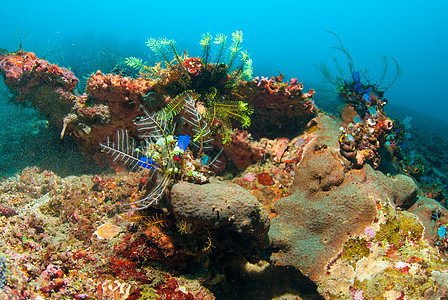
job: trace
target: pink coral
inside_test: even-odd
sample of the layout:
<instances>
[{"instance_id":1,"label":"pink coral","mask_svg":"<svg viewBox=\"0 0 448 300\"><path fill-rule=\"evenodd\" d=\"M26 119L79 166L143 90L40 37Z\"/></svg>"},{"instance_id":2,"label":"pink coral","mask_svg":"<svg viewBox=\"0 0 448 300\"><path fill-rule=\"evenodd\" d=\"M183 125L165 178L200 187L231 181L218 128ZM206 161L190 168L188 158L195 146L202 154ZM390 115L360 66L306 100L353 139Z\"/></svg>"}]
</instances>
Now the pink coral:
<instances>
[{"instance_id":1,"label":"pink coral","mask_svg":"<svg viewBox=\"0 0 448 300\"><path fill-rule=\"evenodd\" d=\"M364 298L363 293L364 291L354 288L351 288L350 291L353 300L363 300Z\"/></svg>"},{"instance_id":2,"label":"pink coral","mask_svg":"<svg viewBox=\"0 0 448 300\"><path fill-rule=\"evenodd\" d=\"M367 226L365 229L364 233L370 238L374 237L375 236L375 232L374 229L370 228L372 227Z\"/></svg>"},{"instance_id":3,"label":"pink coral","mask_svg":"<svg viewBox=\"0 0 448 300\"><path fill-rule=\"evenodd\" d=\"M246 174L241 178L244 180L248 182L251 182L255 180L256 178L256 176L252 173L250 172Z\"/></svg>"}]
</instances>

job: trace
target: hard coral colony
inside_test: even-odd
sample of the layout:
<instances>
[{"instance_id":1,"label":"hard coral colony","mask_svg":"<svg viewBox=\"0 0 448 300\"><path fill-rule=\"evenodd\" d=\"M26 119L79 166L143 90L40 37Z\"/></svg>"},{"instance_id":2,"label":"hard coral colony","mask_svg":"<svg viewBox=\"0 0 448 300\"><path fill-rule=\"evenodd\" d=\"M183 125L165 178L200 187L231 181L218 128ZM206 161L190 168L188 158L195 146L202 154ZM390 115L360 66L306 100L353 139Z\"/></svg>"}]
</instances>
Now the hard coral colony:
<instances>
[{"instance_id":1,"label":"hard coral colony","mask_svg":"<svg viewBox=\"0 0 448 300\"><path fill-rule=\"evenodd\" d=\"M353 61L337 35L338 47L347 58L349 71L335 76L320 66L326 78L334 84L336 92L346 103L338 118L317 110L313 100L314 90L306 91L296 77L285 83L282 76L252 78L252 61L242 46L242 32L236 31L228 42L225 35L204 34L201 40L202 57L191 57L179 50L174 40L149 38L147 45L161 61L153 66L134 56L124 62L139 73L135 78L97 72L90 75L83 95L73 92L78 81L71 71L51 64L28 52L1 53L0 71L16 102L29 101L61 130L61 138L72 137L86 154L93 155L99 164L110 163L116 172L62 178L52 172L31 168L1 182L0 224L3 230L0 260L1 297L42 299L46 298L77 299L267 299L277 295L283 298L368 299L442 299L447 296L448 212L443 205L444 195L439 186L429 179L431 167L422 156L406 152L405 143L409 138L409 120L393 120L384 113L386 88L366 79L366 73L355 69ZM394 172L382 173L384 163Z\"/></svg>"}]
</instances>

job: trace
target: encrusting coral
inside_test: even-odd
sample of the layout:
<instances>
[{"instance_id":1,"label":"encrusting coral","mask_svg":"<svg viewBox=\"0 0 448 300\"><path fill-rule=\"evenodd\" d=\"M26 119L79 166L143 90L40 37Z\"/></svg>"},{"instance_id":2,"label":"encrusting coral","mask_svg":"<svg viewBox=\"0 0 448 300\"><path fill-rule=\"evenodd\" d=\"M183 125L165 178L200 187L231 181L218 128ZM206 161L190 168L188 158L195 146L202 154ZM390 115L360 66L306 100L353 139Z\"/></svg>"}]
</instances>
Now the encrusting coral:
<instances>
[{"instance_id":1,"label":"encrusting coral","mask_svg":"<svg viewBox=\"0 0 448 300\"><path fill-rule=\"evenodd\" d=\"M438 272L445 275L446 263L439 259L438 245L434 241L434 231L446 222L447 211L440 206L423 209L422 198L418 198L418 187L409 176L401 175L390 178L366 165L361 169L345 170L345 166L338 149L337 136L330 134L327 130L338 126L335 121L326 116L320 116L315 119L320 129L312 133L313 138L307 147L295 170L295 178L291 187L292 195L275 201L274 208L277 214L272 220L268 235L274 249L271 260L275 264L286 266L295 266L317 283L319 292L328 299L352 299L352 295L359 294L360 299L390 295L405 296L415 299L422 297L429 298L446 294L442 279L436 279ZM430 214L434 211L438 212L440 217L435 218ZM420 278L418 283L412 283L414 276ZM398 210L410 208L409 212ZM417 216L410 212L416 212Z\"/></svg>"}]
</instances>

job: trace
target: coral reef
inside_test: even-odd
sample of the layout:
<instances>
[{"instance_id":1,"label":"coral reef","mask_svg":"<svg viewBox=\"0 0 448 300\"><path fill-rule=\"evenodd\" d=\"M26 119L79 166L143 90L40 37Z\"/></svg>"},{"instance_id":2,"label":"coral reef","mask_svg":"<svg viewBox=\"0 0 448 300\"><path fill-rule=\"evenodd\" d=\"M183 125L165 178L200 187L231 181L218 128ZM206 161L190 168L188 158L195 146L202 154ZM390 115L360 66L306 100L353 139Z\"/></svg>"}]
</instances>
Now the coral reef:
<instances>
[{"instance_id":1,"label":"coral reef","mask_svg":"<svg viewBox=\"0 0 448 300\"><path fill-rule=\"evenodd\" d=\"M387 117L383 112L379 112L373 107L371 107L363 120L357 115L352 118L353 122L348 123L345 127L341 127L342 134L339 141L340 145L340 152L346 159L350 160L355 168L361 167L368 162L375 168L377 168L380 162L379 149L386 142L386 134L390 140L388 142L391 146L391 142L395 143L393 134L387 135L393 128L393 121Z\"/></svg>"},{"instance_id":2,"label":"coral reef","mask_svg":"<svg viewBox=\"0 0 448 300\"><path fill-rule=\"evenodd\" d=\"M446 224L446 210L433 200L424 200L418 197L418 189L414 181L406 175L400 175L390 178L366 165L360 170L344 170L344 164L336 146L338 141L323 130L329 126L336 127L338 123L325 116L320 116L315 119L321 129L313 132L314 138L307 148L295 171L295 178L291 188L293 192L290 196L277 200L273 207L278 215L274 217L268 234L275 250L270 259L275 264L295 266L317 283L319 292L328 299L352 299L356 293L360 299L391 295L404 296L414 299L425 297L425 299L445 295L442 279L436 279L438 272L445 275L446 263L439 259L439 251L443 253L445 237L437 237L436 232ZM410 208L409 212L399 211L398 207L405 209ZM419 278L418 284L413 282L414 278ZM433 201L432 207L427 201Z\"/></svg>"},{"instance_id":3,"label":"coral reef","mask_svg":"<svg viewBox=\"0 0 448 300\"><path fill-rule=\"evenodd\" d=\"M2 181L0 185L3 205L15 209L17 214L0 216L3 237L0 244L1 260L0 278L3 288L0 294L2 298L14 297L18 299L37 298L102 299L106 298L123 299L138 299L152 291L154 297L161 297L170 293L174 295L175 290L184 291L188 290L195 299L215 299L207 289L194 280L184 280L179 277L169 276L166 272L157 270L157 262L161 262L173 268L185 266L186 256L175 244L171 251L159 240L145 232L145 226L135 222L131 213L123 213L117 201L134 197L138 193L141 175L125 173L119 176L103 177L99 175L61 178L51 172L31 168L24 170L19 176ZM165 290L166 284L170 280L184 289ZM8 272L3 267L8 265Z\"/></svg>"},{"instance_id":4,"label":"coral reef","mask_svg":"<svg viewBox=\"0 0 448 300\"><path fill-rule=\"evenodd\" d=\"M225 156L216 161L215 170L223 170L227 161L232 161L239 170L259 160L263 154L262 150L251 147L245 140L248 134L240 130L236 131L238 124L259 136L263 128L268 131L283 127L297 132L317 111L312 100L313 91L306 93L302 92L303 86L296 78L282 84L282 77L249 81L243 81L251 78L251 61L247 53L241 49L242 32L235 32L232 36L232 43L228 50L225 49L225 36L219 35L214 38L206 34L201 42L204 54L202 58L196 57L180 56L173 41L162 39L151 39L147 44L155 53L162 58L166 68L158 64L153 67L147 66L140 59L128 58L128 64L142 72L142 77L135 79L113 74L103 74L99 71L90 75L85 93L81 95L73 91L78 81L71 72L38 58L32 53L25 52L7 53L1 56L0 68L6 84L17 96L18 102L30 99L34 106L53 124L61 130L61 137L71 134L86 155L95 155L97 163L105 160L96 154L100 143L104 141L104 136L112 136L119 130L127 130L131 136L138 136L133 120L143 114L140 108L145 107L150 111L165 107L170 117L183 118L184 122L179 122L185 132L195 134L195 142L206 139L218 152L222 149ZM211 60L212 50L216 52L215 61ZM184 126L186 121L197 125ZM257 122L250 128L253 118ZM201 142L199 154L204 150ZM174 56L174 64L169 58ZM212 157L214 153L204 153ZM186 99L190 99L190 104L186 103ZM241 62L237 62L237 58L241 58Z\"/></svg>"},{"instance_id":5,"label":"coral reef","mask_svg":"<svg viewBox=\"0 0 448 300\"><path fill-rule=\"evenodd\" d=\"M49 63L28 52L0 52L0 71L16 102L29 102L60 130L60 137L72 136L87 157L94 156L99 163L110 162L112 170L98 174L62 177L53 172L32 167L0 182L0 225L2 232L0 243L0 298L22 299L323 299L445 299L448 294L448 215L443 174L433 167L423 155L408 150L410 120L394 121L384 113L386 87L370 82L365 73L355 69L351 58L341 41L338 48L347 58L349 70L333 77L322 65L321 70L345 102L339 119L317 110L313 100L313 89L306 93L296 77L285 83L282 76L252 78L252 60L242 48L242 32L233 32L228 48L225 36L206 34L201 39L202 57L191 57L179 50L173 40L152 38L146 43L161 62L151 65L131 56L125 63L139 72L139 78L96 72L88 77L85 94L74 90L78 82L71 71Z\"/></svg>"}]
</instances>

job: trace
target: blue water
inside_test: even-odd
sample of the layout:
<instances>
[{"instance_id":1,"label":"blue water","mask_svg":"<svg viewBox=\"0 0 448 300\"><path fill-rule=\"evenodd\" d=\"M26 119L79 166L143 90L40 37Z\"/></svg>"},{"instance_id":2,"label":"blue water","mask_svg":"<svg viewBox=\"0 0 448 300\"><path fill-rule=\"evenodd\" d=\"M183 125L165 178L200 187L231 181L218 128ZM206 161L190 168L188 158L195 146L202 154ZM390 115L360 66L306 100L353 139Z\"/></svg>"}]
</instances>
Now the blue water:
<instances>
[{"instance_id":1,"label":"blue water","mask_svg":"<svg viewBox=\"0 0 448 300\"><path fill-rule=\"evenodd\" d=\"M424 114L419 118L435 118L445 122L448 109L448 98L446 90L448 83L448 59L446 53L448 46L448 23L446 16L448 5L445 1L431 1L429 5L421 1L232 1L206 1L133 1L129 4L125 1L21 1L20 5L12 1L3 1L0 13L0 47L10 51L17 50L21 42L23 50L35 52L38 56L72 69L79 78L99 68L106 72L113 67L114 61L110 59L115 55L124 57L133 56L147 58L149 52L144 43L148 37L165 37L176 40L180 49L188 49L190 56L200 55L199 41L203 33L231 35L235 30L243 30L244 48L248 50L254 62L254 76L276 76L280 70L286 78L295 77L304 82L305 89L323 90L333 88L322 83L322 76L314 65L321 63L333 67L332 55L344 61L344 55L330 47L338 45L337 40L327 30L337 33L355 61L355 68L363 70L370 69L370 78L380 78L383 66L381 57L387 55L395 57L402 70L399 79L386 93L390 106L398 111L401 107ZM317 103L323 105L328 101L323 92L316 94ZM1 103L5 103L6 95L2 93Z\"/></svg>"}]
</instances>

